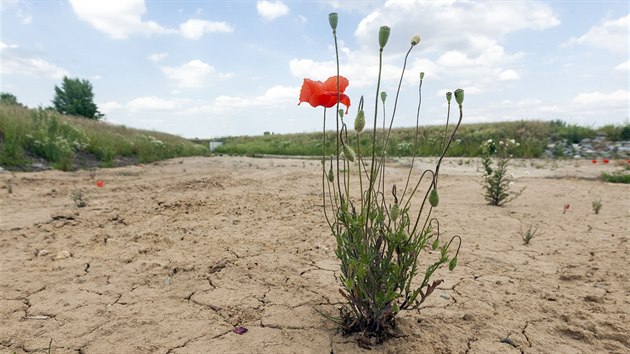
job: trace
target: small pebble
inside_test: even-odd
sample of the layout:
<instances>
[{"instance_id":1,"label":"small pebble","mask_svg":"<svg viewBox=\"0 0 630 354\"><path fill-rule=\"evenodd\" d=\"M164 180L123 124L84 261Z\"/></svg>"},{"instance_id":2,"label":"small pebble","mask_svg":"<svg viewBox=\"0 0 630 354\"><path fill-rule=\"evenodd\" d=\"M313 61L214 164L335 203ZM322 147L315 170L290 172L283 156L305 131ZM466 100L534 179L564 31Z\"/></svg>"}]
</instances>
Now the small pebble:
<instances>
[{"instance_id":1,"label":"small pebble","mask_svg":"<svg viewBox=\"0 0 630 354\"><path fill-rule=\"evenodd\" d=\"M49 254L50 252L48 250L44 249L40 250L39 250L37 254L37 257L43 257Z\"/></svg>"},{"instance_id":2,"label":"small pebble","mask_svg":"<svg viewBox=\"0 0 630 354\"><path fill-rule=\"evenodd\" d=\"M70 252L66 250L61 250L63 251L60 251L56 254L55 259L64 259L72 257Z\"/></svg>"}]
</instances>

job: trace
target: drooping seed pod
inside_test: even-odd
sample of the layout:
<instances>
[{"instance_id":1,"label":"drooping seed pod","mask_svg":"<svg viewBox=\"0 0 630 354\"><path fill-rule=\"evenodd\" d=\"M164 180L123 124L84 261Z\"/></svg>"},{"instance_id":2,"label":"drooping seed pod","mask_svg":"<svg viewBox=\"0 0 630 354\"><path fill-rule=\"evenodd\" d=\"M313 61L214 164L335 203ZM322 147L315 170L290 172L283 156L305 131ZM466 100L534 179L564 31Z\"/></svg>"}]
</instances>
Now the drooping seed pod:
<instances>
[{"instance_id":1,"label":"drooping seed pod","mask_svg":"<svg viewBox=\"0 0 630 354\"><path fill-rule=\"evenodd\" d=\"M437 207L439 203L439 196L436 188L433 188L430 193L429 196L429 201L431 206L433 207Z\"/></svg>"},{"instance_id":2,"label":"drooping seed pod","mask_svg":"<svg viewBox=\"0 0 630 354\"><path fill-rule=\"evenodd\" d=\"M328 173L327 176L328 181L332 183L334 179L334 174L332 165L331 165Z\"/></svg>"},{"instance_id":3,"label":"drooping seed pod","mask_svg":"<svg viewBox=\"0 0 630 354\"><path fill-rule=\"evenodd\" d=\"M432 250L435 251L439 246L439 239L436 238L433 242L432 245Z\"/></svg>"},{"instance_id":4,"label":"drooping seed pod","mask_svg":"<svg viewBox=\"0 0 630 354\"><path fill-rule=\"evenodd\" d=\"M453 257L449 263L449 265L448 267L450 271L453 271L455 268L457 264L457 257Z\"/></svg>"},{"instance_id":5,"label":"drooping seed pod","mask_svg":"<svg viewBox=\"0 0 630 354\"><path fill-rule=\"evenodd\" d=\"M345 144L343 144L342 149L344 155L348 161L353 162L355 161L356 157L355 153L351 147Z\"/></svg>"},{"instance_id":6,"label":"drooping seed pod","mask_svg":"<svg viewBox=\"0 0 630 354\"><path fill-rule=\"evenodd\" d=\"M365 118L365 114L363 110L359 110L355 119L354 126L354 130L358 133L360 133L364 128L366 123Z\"/></svg>"}]
</instances>

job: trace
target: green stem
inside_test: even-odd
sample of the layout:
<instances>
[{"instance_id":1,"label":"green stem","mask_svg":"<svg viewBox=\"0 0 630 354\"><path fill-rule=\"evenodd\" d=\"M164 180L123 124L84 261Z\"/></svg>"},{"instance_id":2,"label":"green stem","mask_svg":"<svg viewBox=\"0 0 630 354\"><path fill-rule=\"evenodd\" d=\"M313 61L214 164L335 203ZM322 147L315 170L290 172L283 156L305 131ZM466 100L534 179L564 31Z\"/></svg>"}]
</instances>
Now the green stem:
<instances>
[{"instance_id":1,"label":"green stem","mask_svg":"<svg viewBox=\"0 0 630 354\"><path fill-rule=\"evenodd\" d=\"M379 53L379 66L375 99L375 103L373 125L372 148L372 154L369 184L368 190L367 203L367 216L366 220L370 220L369 216L371 207L371 200L373 192L375 179L376 167L375 169L376 157L376 133L377 127L378 105L379 95L381 79L382 69L382 58L383 48L380 48ZM368 227L368 222L366 222L365 228L367 235Z\"/></svg>"},{"instance_id":2,"label":"green stem","mask_svg":"<svg viewBox=\"0 0 630 354\"><path fill-rule=\"evenodd\" d=\"M322 195L323 207L325 218L330 228L332 228L332 225L328 216L326 208L326 194L325 187L327 180L326 163L326 108L324 108L323 127L323 137L322 160Z\"/></svg>"},{"instance_id":3,"label":"green stem","mask_svg":"<svg viewBox=\"0 0 630 354\"><path fill-rule=\"evenodd\" d=\"M401 199L401 204L404 199L409 185L409 184L415 161L416 156L418 149L419 122L420 112L422 100L422 80L421 78L418 89L419 99L417 109L416 122L416 126L414 140L414 147L411 164Z\"/></svg>"},{"instance_id":4,"label":"green stem","mask_svg":"<svg viewBox=\"0 0 630 354\"><path fill-rule=\"evenodd\" d=\"M337 189L340 196L342 191L340 181L340 167L339 163L340 151L340 143L339 116L340 98L341 98L339 78L340 71L337 36L336 35L336 30L333 30L333 35L335 47L336 65L336 69L337 77L336 75L337 91L337 96L336 115L335 113L336 121L336 173Z\"/></svg>"}]
</instances>

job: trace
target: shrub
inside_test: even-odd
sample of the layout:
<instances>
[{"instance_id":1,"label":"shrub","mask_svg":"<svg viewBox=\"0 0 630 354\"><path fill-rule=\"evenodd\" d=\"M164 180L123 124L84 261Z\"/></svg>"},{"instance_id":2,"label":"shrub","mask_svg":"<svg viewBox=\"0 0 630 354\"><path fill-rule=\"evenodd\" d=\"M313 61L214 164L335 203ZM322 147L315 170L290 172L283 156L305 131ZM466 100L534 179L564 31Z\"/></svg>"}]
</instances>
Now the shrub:
<instances>
[{"instance_id":1,"label":"shrub","mask_svg":"<svg viewBox=\"0 0 630 354\"><path fill-rule=\"evenodd\" d=\"M491 138L481 145L482 157L481 161L483 169L482 180L482 184L485 191L484 196L490 205L501 206L517 198L522 192L524 188L517 192L511 191L516 179L510 172L509 168L512 156L510 151L514 148L520 145L512 139L503 140L496 144ZM492 158L496 156L495 161Z\"/></svg>"}]
</instances>

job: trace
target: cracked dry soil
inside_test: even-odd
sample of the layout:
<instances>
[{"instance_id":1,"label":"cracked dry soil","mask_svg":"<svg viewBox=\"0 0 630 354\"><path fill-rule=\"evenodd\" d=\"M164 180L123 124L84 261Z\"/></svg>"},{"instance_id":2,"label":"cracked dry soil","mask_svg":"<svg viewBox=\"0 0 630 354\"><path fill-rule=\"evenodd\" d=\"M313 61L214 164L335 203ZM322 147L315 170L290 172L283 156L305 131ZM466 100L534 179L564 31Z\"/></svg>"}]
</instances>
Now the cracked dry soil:
<instances>
[{"instance_id":1,"label":"cracked dry soil","mask_svg":"<svg viewBox=\"0 0 630 354\"><path fill-rule=\"evenodd\" d=\"M104 180L105 188L97 188L86 170L68 173L53 171L0 175L1 187L12 177L13 192L0 188L0 353L45 352L51 339L54 353L363 353L354 338L339 335L334 324L321 317L314 309L333 315L341 299L337 291L334 239L328 233L321 210L319 162L315 160L294 160L215 157L176 159L145 166L97 170L96 178ZM374 348L377 353L630 353L630 277L627 266L630 261L630 186L603 183L594 179L602 167L574 161L541 169L521 160L515 174L532 173L518 181L528 187L521 197L502 208L485 205L475 168L449 159L443 167L440 206L434 210L445 236L461 235L463 243L456 271L440 270L436 276L446 280L419 309L400 316L398 337ZM517 230L538 224L543 234L524 246ZM74 185L88 198L88 207L76 208L69 197ZM406 171L399 161L388 168L392 181L401 185ZM591 202L601 198L603 207L599 215L592 213ZM231 332L236 325L250 330L241 336ZM562 213L564 204L572 205L566 214ZM429 158L418 164L428 167Z\"/></svg>"}]
</instances>

